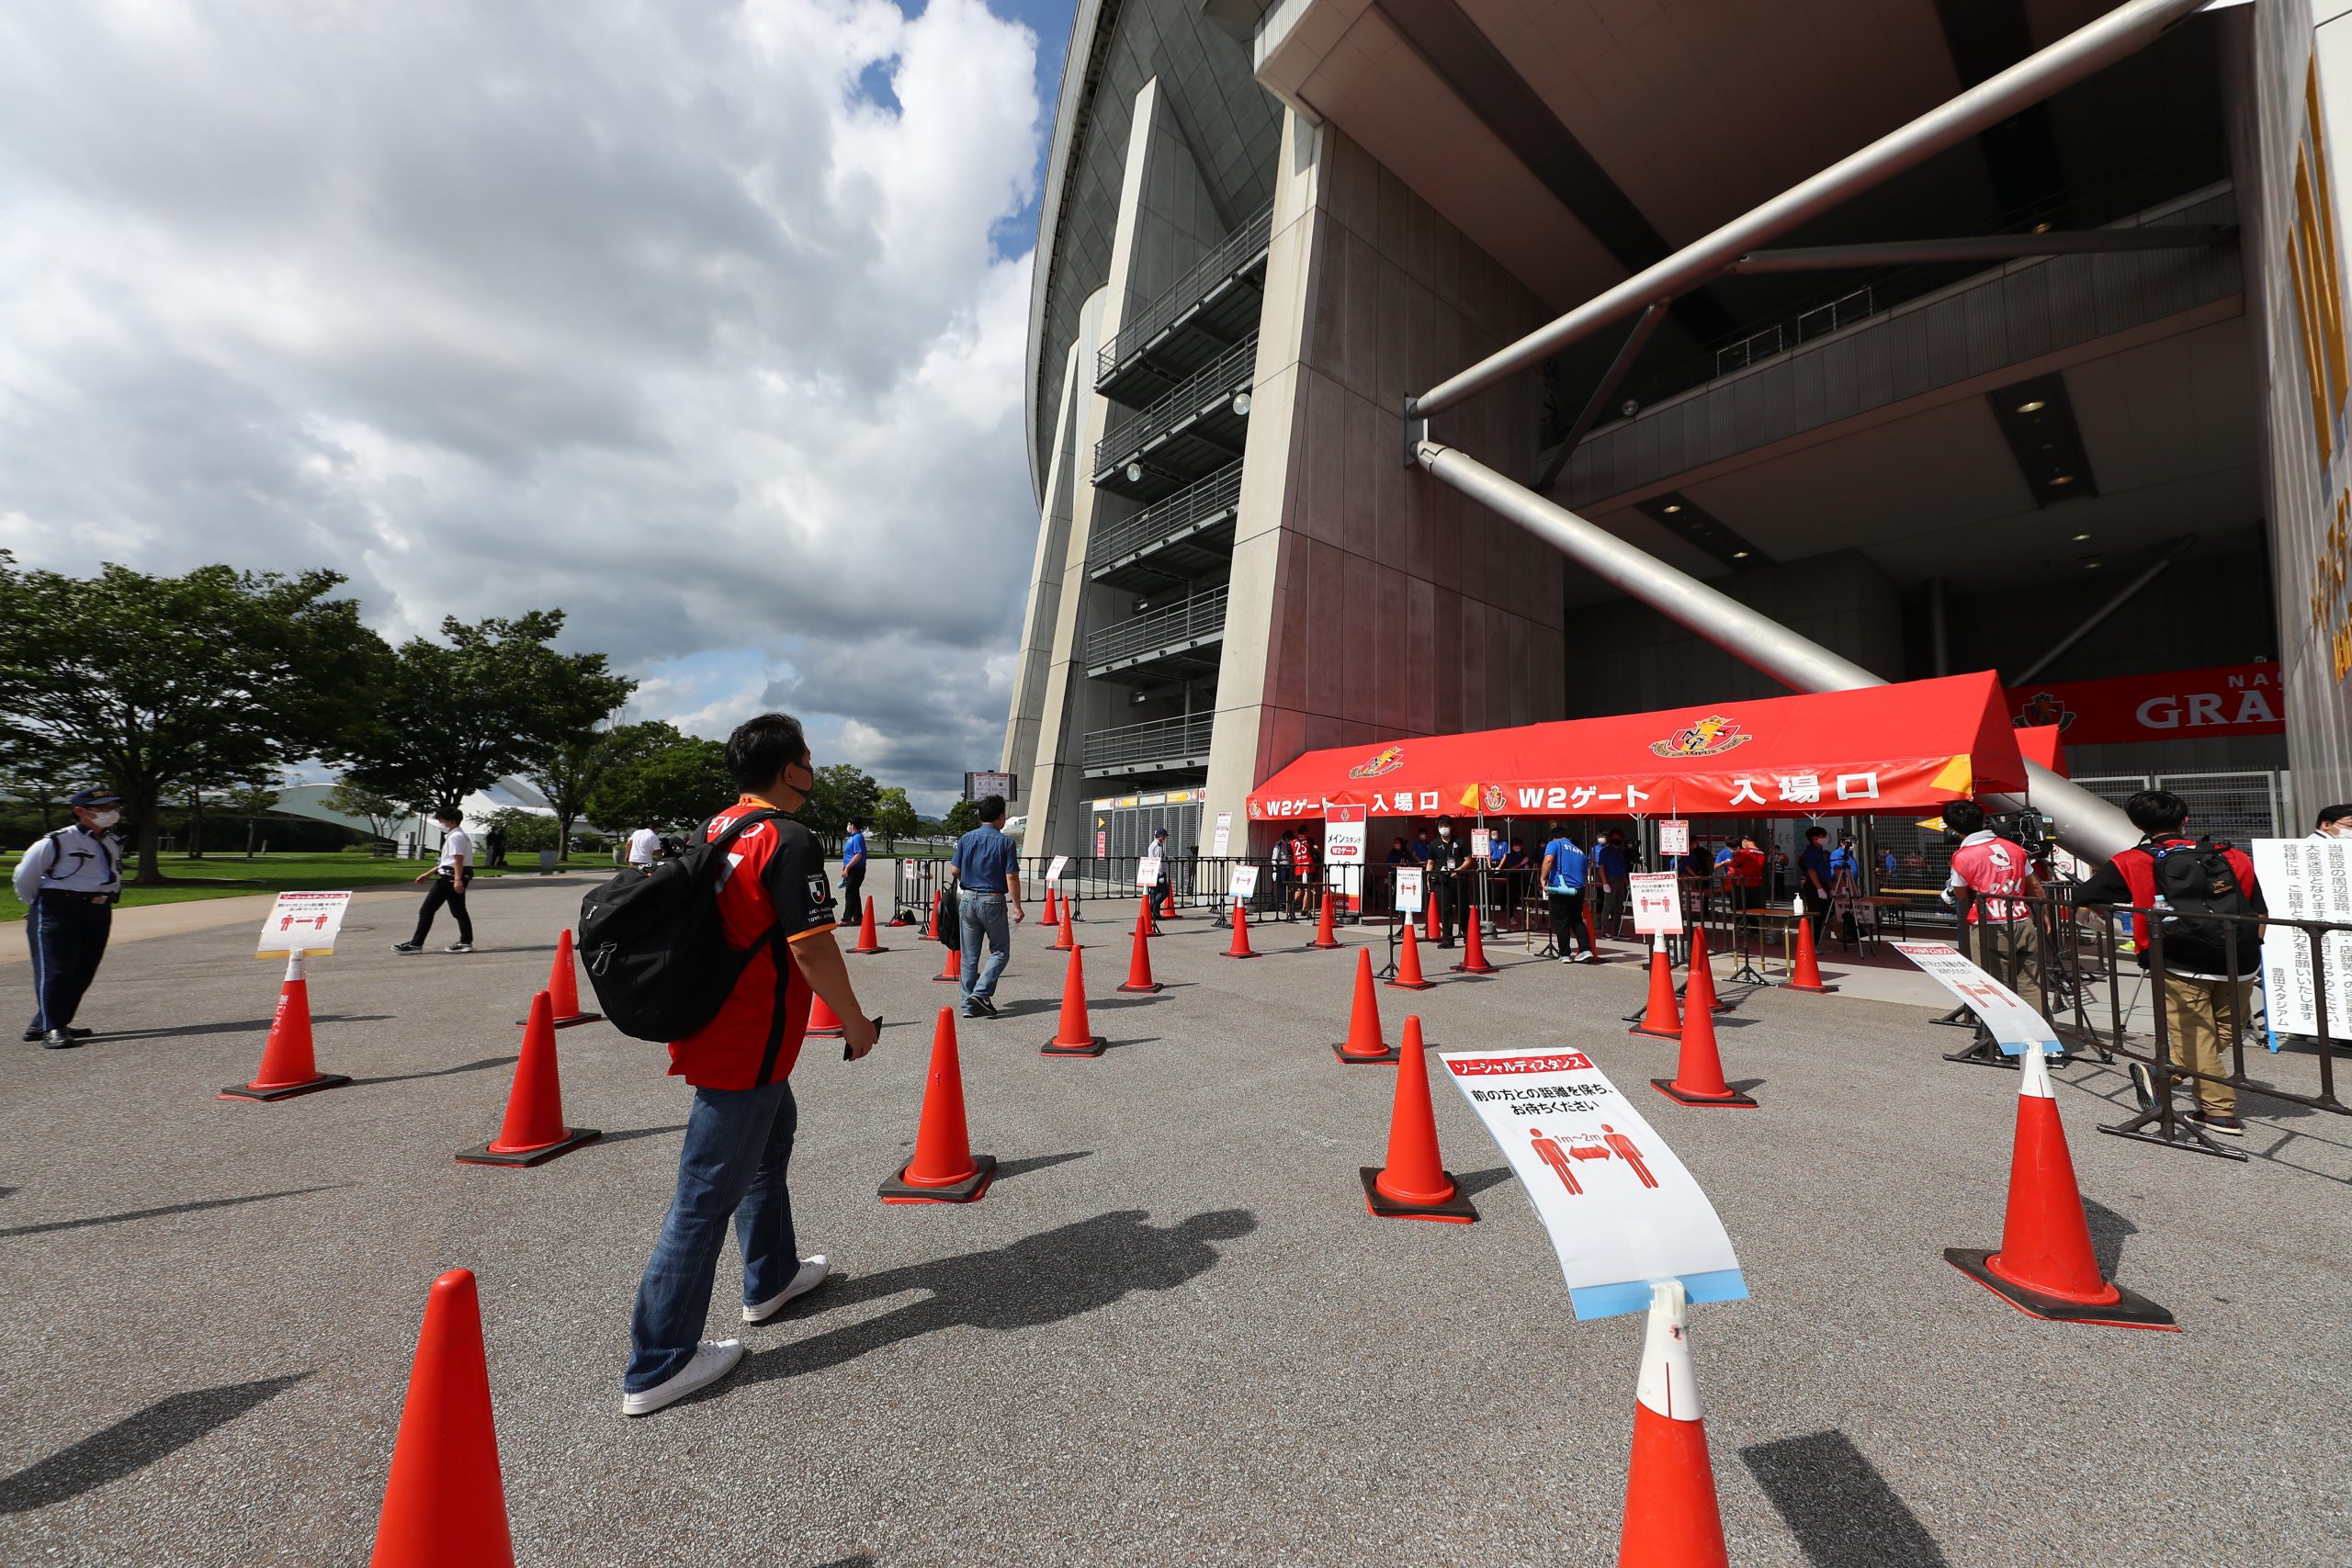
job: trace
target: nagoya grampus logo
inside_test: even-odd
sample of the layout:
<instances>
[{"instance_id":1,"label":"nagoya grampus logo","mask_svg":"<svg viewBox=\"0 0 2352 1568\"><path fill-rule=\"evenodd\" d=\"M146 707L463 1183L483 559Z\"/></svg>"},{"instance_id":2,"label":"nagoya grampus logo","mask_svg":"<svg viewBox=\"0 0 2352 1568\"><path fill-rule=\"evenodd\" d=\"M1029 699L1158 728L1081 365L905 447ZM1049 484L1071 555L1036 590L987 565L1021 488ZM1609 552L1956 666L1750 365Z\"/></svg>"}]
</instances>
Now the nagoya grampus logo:
<instances>
[{"instance_id":1,"label":"nagoya grampus logo","mask_svg":"<svg viewBox=\"0 0 2352 1568\"><path fill-rule=\"evenodd\" d=\"M1699 719L1668 739L1652 742L1649 749L1655 755L1669 758L1714 756L1736 748L1754 738L1740 730L1738 722L1718 714Z\"/></svg>"},{"instance_id":2,"label":"nagoya grampus logo","mask_svg":"<svg viewBox=\"0 0 2352 1568\"><path fill-rule=\"evenodd\" d=\"M1351 779L1371 779L1395 772L1402 766L1403 750L1401 746L1393 746L1384 750L1349 770L1347 776Z\"/></svg>"},{"instance_id":3,"label":"nagoya grampus logo","mask_svg":"<svg viewBox=\"0 0 2352 1568\"><path fill-rule=\"evenodd\" d=\"M2017 724L2026 727L2043 727L2054 725L2064 731L2071 726L2077 715L2056 694L2046 690L2035 694L2018 711Z\"/></svg>"},{"instance_id":4,"label":"nagoya grampus logo","mask_svg":"<svg viewBox=\"0 0 2352 1568\"><path fill-rule=\"evenodd\" d=\"M1484 786L1482 798L1483 809L1489 814L1503 812L1510 804L1507 795L1500 786L1490 784Z\"/></svg>"}]
</instances>

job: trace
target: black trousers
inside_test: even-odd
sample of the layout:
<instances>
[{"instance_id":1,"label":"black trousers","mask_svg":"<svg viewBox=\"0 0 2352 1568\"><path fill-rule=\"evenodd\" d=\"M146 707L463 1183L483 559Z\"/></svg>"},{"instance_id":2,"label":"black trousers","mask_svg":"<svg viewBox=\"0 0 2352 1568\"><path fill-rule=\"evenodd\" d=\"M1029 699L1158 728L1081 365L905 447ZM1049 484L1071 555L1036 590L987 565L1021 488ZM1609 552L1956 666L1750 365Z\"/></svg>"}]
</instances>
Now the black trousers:
<instances>
[{"instance_id":1,"label":"black trousers","mask_svg":"<svg viewBox=\"0 0 2352 1568\"><path fill-rule=\"evenodd\" d=\"M1582 891L1572 892L1546 891L1557 956L1569 957L1571 941L1587 953L1592 951L1591 938L1584 920L1584 895Z\"/></svg>"},{"instance_id":2,"label":"black trousers","mask_svg":"<svg viewBox=\"0 0 2352 1568\"><path fill-rule=\"evenodd\" d=\"M70 1026L103 958L110 932L112 905L75 896L37 893L26 921L36 996L36 1010L29 1028L41 1033Z\"/></svg>"},{"instance_id":3,"label":"black trousers","mask_svg":"<svg viewBox=\"0 0 2352 1568\"><path fill-rule=\"evenodd\" d=\"M842 884L842 895L838 908L838 917L843 924L855 925L862 923L863 914L862 888L866 866L862 863L844 873Z\"/></svg>"},{"instance_id":4,"label":"black trousers","mask_svg":"<svg viewBox=\"0 0 2352 1568\"><path fill-rule=\"evenodd\" d=\"M421 945L425 942L438 910L447 903L456 921L460 942L470 944L474 937L462 889L451 877L436 877L431 886L421 908L412 942Z\"/></svg>"},{"instance_id":5,"label":"black trousers","mask_svg":"<svg viewBox=\"0 0 2352 1568\"><path fill-rule=\"evenodd\" d=\"M1465 905L1467 887L1464 876L1449 874L1442 874L1432 877L1440 922L1440 939L1442 945L1450 945L1455 941L1457 932L1466 924Z\"/></svg>"}]
</instances>

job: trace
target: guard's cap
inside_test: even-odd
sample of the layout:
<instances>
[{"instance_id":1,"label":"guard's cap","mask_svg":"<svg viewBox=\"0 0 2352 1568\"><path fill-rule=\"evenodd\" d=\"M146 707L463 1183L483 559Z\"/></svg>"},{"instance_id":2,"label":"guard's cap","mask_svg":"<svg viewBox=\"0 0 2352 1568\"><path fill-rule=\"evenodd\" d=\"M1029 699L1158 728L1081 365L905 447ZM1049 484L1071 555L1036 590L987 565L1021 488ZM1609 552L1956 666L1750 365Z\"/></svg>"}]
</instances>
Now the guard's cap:
<instances>
[{"instance_id":1,"label":"guard's cap","mask_svg":"<svg viewBox=\"0 0 2352 1568\"><path fill-rule=\"evenodd\" d=\"M74 792L69 798L68 805L79 808L94 808L119 804L119 798L113 791L102 786L93 786Z\"/></svg>"}]
</instances>

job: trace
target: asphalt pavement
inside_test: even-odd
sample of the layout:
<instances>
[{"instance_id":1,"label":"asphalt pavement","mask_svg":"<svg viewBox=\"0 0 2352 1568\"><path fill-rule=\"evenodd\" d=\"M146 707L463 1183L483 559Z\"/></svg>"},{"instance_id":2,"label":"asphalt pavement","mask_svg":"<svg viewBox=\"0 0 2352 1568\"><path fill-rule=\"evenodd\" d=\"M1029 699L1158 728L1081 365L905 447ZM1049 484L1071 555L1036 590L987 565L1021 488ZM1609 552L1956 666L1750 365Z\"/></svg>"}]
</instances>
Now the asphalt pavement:
<instances>
[{"instance_id":1,"label":"asphalt pavement","mask_svg":"<svg viewBox=\"0 0 2352 1568\"><path fill-rule=\"evenodd\" d=\"M526 1006L588 882L515 880L479 886L475 954L393 954L408 906L363 902L310 978L320 1064L354 1085L271 1105L213 1097L254 1072L278 984L243 925L158 936L111 954L83 1019L107 1032L78 1052L11 1048L0 1071L0 1563L356 1564L367 1560L427 1285L453 1265L478 1272L506 1492L520 1562L639 1564L1601 1563L1614 1560L1642 1320L1577 1321L1536 1217L1459 1095L1435 1084L1441 1144L1485 1217L1469 1227L1371 1219L1356 1170L1381 1158L1394 1069L1338 1066L1355 953L1307 952L1308 926L1258 927L1256 962L1226 960L1227 928L1196 916L1150 944L1161 993L1120 997L1132 907L1088 906L1086 962L1100 1060L1044 1057L1063 976L1048 931L1021 927L998 1021L960 1025L972 1145L1003 1162L987 1198L972 1206L884 1206L875 1188L910 1156L937 1009L942 951L903 928L851 970L884 1041L865 1063L814 1042L793 1079L802 1112L792 1188L802 1242L843 1272L773 1326L740 1330L735 1255L722 1259L712 1331L746 1338L745 1364L715 1392L639 1422L617 1413L632 1292L668 1199L688 1096L659 1048L594 1023L558 1036L566 1113L604 1138L535 1170L459 1166L452 1156L496 1131ZM1733 1561L1744 1565L2340 1564L2349 1561L2352 1120L2251 1100L2245 1165L2099 1135L2130 1096L2120 1070L2089 1062L2061 1072L2058 1092L2097 1244L2113 1274L2178 1314L2178 1335L2047 1324L2021 1315L1944 1263L1943 1247L1999 1244L2017 1078L1940 1060L1960 1040L1927 1010L1845 994L1743 993L1719 1030L1727 1075L1762 1101L1753 1112L1685 1111L1647 1091L1675 1047L1624 1033L1645 989L1637 962L1570 968L1498 950L1502 973L1380 998L1389 1033L1418 1010L1433 1048L1581 1047L1631 1095L1710 1192L1747 1270L1751 1300L1693 1308L1691 1341ZM30 1012L26 969L0 969L0 1007ZM2310 1057L2258 1065L2302 1082Z\"/></svg>"}]
</instances>

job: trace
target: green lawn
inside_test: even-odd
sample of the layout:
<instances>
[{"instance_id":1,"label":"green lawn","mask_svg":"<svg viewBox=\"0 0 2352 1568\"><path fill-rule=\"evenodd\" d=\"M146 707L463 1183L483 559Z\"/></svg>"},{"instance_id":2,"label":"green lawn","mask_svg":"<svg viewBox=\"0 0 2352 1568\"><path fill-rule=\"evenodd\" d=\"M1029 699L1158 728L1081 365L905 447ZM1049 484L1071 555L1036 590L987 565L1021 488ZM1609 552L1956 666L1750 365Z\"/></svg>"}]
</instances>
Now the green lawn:
<instances>
[{"instance_id":1,"label":"green lawn","mask_svg":"<svg viewBox=\"0 0 2352 1568\"><path fill-rule=\"evenodd\" d=\"M362 853L266 853L248 861L242 853L209 854L198 860L176 853L159 856L159 869L173 881L164 886L126 886L122 905L131 907L292 890L334 890L402 885L412 880L431 863L374 857ZM0 881L0 919L15 921L23 919L26 908L7 884ZM526 865L512 863L505 870L481 872L486 878L537 870L535 855ZM572 863L575 868L610 869L607 860L589 859ZM12 873L19 855L0 853L0 868Z\"/></svg>"}]
</instances>

